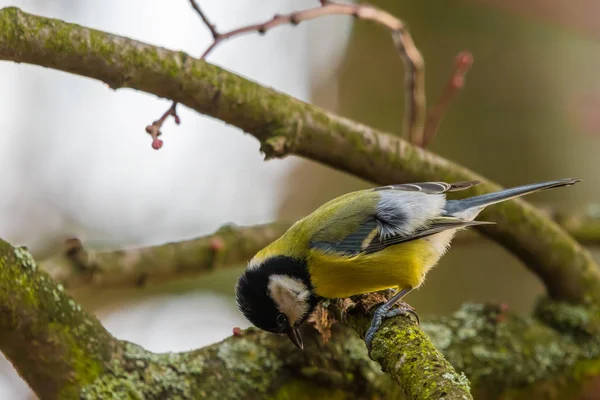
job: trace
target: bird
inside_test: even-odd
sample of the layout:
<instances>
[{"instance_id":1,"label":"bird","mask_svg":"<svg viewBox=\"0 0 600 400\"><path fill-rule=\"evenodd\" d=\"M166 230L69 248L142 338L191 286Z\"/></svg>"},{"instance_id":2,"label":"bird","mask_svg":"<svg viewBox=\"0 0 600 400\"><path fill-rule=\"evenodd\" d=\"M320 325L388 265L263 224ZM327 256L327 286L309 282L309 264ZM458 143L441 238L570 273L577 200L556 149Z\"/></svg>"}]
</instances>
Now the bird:
<instances>
[{"instance_id":1,"label":"bird","mask_svg":"<svg viewBox=\"0 0 600 400\"><path fill-rule=\"evenodd\" d=\"M388 289L395 289L395 294L386 302L377 308L365 337L366 345L370 353L373 339L385 318L410 314L418 316L413 308L400 299L422 285L427 274L447 251L456 231L474 226L494 223L474 220L485 207L518 197L547 189L573 185L581 179L562 179L525 185L457 200L446 199L446 193L466 190L480 183L478 180L453 183L437 182L406 183L383 186L351 192L329 201L295 223L280 237L256 253L238 279L235 289L237 307L249 322L263 331L279 334L287 334L292 343L303 350L303 343L299 327L312 314L319 303L328 299L338 299Z\"/></svg>"}]
</instances>

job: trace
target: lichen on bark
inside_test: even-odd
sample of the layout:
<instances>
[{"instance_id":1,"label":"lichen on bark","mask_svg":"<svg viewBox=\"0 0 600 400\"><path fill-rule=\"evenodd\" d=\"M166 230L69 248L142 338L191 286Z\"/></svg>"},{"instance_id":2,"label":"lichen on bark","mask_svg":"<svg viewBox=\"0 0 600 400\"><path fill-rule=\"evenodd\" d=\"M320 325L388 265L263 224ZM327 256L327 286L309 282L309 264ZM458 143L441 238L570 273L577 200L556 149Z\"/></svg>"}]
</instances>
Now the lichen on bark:
<instances>
[{"instance_id":1,"label":"lichen on bark","mask_svg":"<svg viewBox=\"0 0 600 400\"><path fill-rule=\"evenodd\" d=\"M560 330L548 326L546 322L533 316L518 316L507 312L505 306L492 304L466 304L452 315L428 319L421 325L434 344L458 370L462 370L469 378L474 388L474 398L498 398L501 393L504 399L528 399L537 390L549 390L554 393L552 399L576 398L590 392L582 381L599 378L600 352L600 335L585 333L589 321L597 318L596 313L581 306L575 312L580 318L572 319L569 325L562 325ZM573 308L571 304L554 302L548 299L542 299L537 308L542 308L546 318L560 316L566 307ZM564 309L556 313L550 309Z\"/></svg>"}]
</instances>

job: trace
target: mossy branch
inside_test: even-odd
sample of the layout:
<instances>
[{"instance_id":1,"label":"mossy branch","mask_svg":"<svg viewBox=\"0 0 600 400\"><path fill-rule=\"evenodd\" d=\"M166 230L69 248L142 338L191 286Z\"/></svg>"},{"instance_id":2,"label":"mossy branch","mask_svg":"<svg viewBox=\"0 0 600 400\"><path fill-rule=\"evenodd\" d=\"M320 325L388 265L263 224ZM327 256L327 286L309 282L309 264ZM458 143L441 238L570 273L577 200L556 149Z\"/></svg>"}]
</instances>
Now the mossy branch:
<instances>
[{"instance_id":1,"label":"mossy branch","mask_svg":"<svg viewBox=\"0 0 600 400\"><path fill-rule=\"evenodd\" d=\"M119 347L119 343L102 326L97 319L85 313L64 291L61 285L56 285L46 273L40 270L31 255L23 248L14 248L9 244L0 240L0 349L13 364L31 388L45 399L76 398L81 388L90 384L103 374L110 360Z\"/></svg>"},{"instance_id":2,"label":"mossy branch","mask_svg":"<svg viewBox=\"0 0 600 400\"><path fill-rule=\"evenodd\" d=\"M466 304L451 316L428 318L418 328L411 317L398 317L386 320L374 339L372 357L414 398L444 398L459 399L469 395L469 381L473 397L477 399L548 400L594 398L600 383L600 310L542 298L537 304L534 316L522 317L509 313L506 306L501 304ZM330 305L328 309L363 336L369 327L371 314L385 297L377 293L344 300Z\"/></svg>"},{"instance_id":3,"label":"mossy branch","mask_svg":"<svg viewBox=\"0 0 600 400\"><path fill-rule=\"evenodd\" d=\"M338 326L329 345L323 345L317 332L307 327L306 351L300 352L286 338L252 329L234 336L218 344L194 351L175 354L154 354L128 342L120 341L111 336L94 317L89 315L37 265L28 251L0 240L0 349L41 399L88 399L129 398L231 399L282 398L376 398L398 390L374 362L368 361L364 344L351 330L343 326Z\"/></svg>"},{"instance_id":4,"label":"mossy branch","mask_svg":"<svg viewBox=\"0 0 600 400\"><path fill-rule=\"evenodd\" d=\"M398 317L386 320L375 336L371 354L373 360L377 361L396 383L401 386L411 399L472 399L469 382L465 374L458 374L453 367L434 346L427 335L421 330L411 318ZM375 293L363 296L359 296L355 303L352 299L341 300L333 309L338 318L353 328L363 338L369 327L377 305L387 300L384 296Z\"/></svg>"},{"instance_id":5,"label":"mossy branch","mask_svg":"<svg viewBox=\"0 0 600 400\"><path fill-rule=\"evenodd\" d=\"M115 88L128 87L154 94L185 105L199 112L219 119L255 136L259 141L266 158L282 157L293 154L308 158L380 184L429 180L459 181L464 180L479 180L483 182L467 194L478 194L498 190L500 186L463 167L410 144L404 140L343 118L245 79L216 66L196 59L182 52L172 51L122 37L53 19L27 14L16 8L0 9L0 59L44 66L100 80ZM571 302L600 304L600 270L588 253L557 225L546 218L537 210L520 199L492 206L482 214L482 218L496 222L495 226L478 228L521 258L531 270L541 278L552 298Z\"/></svg>"},{"instance_id":6,"label":"mossy branch","mask_svg":"<svg viewBox=\"0 0 600 400\"><path fill-rule=\"evenodd\" d=\"M310 326L305 327L306 351L299 351L284 337L250 329L215 345L194 351L174 354L153 354L133 344L117 340L65 293L63 288L38 267L28 252L0 240L0 349L39 396L45 399L71 398L102 399L118 393L130 398L198 398L240 399L272 397L276 399L327 397L332 398L397 398L388 376L381 373L377 364L368 360L364 342L343 325L334 324L332 337L326 345ZM433 319L421 323L428 337L409 318L399 317L386 321L374 341L373 356L395 381L399 382L412 399L433 399L446 392L446 398L469 398L467 381L454 370L433 346L429 337L455 367L469 376L476 398L498 398L509 393L512 399L534 399L551 391L557 398L583 398L591 393L600 378L600 311L547 300L539 304L534 317L517 317L510 315L500 306L468 305L452 316ZM363 336L369 322L372 306L382 299L373 294L337 308L336 314Z\"/></svg>"}]
</instances>

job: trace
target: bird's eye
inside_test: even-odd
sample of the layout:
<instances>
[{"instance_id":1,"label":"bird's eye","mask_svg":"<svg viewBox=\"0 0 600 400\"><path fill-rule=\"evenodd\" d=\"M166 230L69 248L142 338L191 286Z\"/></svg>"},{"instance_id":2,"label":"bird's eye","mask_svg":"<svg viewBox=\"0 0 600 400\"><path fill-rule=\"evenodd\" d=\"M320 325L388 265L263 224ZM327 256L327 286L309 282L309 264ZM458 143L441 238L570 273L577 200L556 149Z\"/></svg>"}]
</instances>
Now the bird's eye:
<instances>
[{"instance_id":1,"label":"bird's eye","mask_svg":"<svg viewBox=\"0 0 600 400\"><path fill-rule=\"evenodd\" d=\"M278 325L283 326L287 324L288 319L286 315L284 314L279 314L277 317L277 321Z\"/></svg>"}]
</instances>

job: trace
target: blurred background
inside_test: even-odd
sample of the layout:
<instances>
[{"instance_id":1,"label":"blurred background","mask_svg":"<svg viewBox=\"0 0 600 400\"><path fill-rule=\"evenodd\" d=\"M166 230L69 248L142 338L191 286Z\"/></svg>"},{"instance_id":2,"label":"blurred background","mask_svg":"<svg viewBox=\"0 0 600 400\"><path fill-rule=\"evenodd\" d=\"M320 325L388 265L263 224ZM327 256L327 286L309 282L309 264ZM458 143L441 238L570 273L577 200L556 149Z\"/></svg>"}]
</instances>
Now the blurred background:
<instances>
[{"instance_id":1,"label":"blurred background","mask_svg":"<svg viewBox=\"0 0 600 400\"><path fill-rule=\"evenodd\" d=\"M224 224L250 225L282 219L295 220L337 195L370 185L365 182L309 161L293 158L263 162L257 140L219 122L179 106L180 127L169 120L164 127L164 148L154 152L143 129L170 106L167 100L129 90L112 91L100 82L34 66L4 62L0 64L0 163L1 169L0 236L16 245L27 245L39 259L58 251L66 238L75 235L88 247L100 250L159 244L208 234ZM585 182L568 190L557 190L530 197L534 202L575 210L598 201L597 152L600 147L600 51L597 15L600 5L588 0L560 1L438 0L387 1L371 1L405 20L426 62L426 81L429 104L434 104L451 74L457 52L471 51L475 61L464 88L453 105L430 149L507 186L563 177L582 177ZM373 25L343 17L331 17L293 27L282 27L263 36L249 35L225 43L210 56L209 61L283 92L383 130L401 134L403 107L403 68L386 31ZM231 334L232 327L248 325L235 308L231 293L242 266L193 279L138 289L77 293L77 300L97 315L115 336L141 344L152 351L181 351L214 343ZM422 288L407 300L423 315L453 312L462 302L500 301L520 312L527 312L544 288L519 262L496 245L483 240L453 247ZM211 36L186 1L109 0L0 0L0 7L11 6L198 55L210 44ZM268 19L276 14L318 5L316 0L228 0L199 0L200 5L221 31ZM33 398L7 361L0 363L0 399Z\"/></svg>"}]
</instances>

